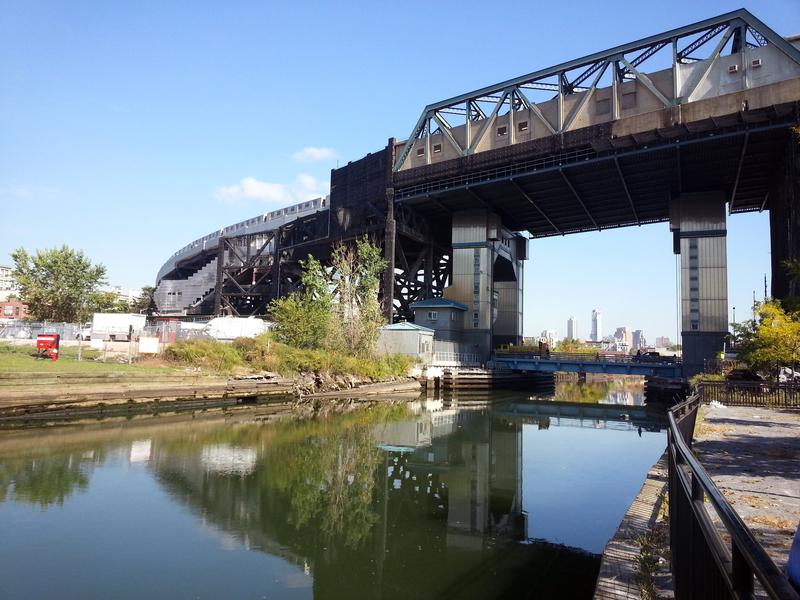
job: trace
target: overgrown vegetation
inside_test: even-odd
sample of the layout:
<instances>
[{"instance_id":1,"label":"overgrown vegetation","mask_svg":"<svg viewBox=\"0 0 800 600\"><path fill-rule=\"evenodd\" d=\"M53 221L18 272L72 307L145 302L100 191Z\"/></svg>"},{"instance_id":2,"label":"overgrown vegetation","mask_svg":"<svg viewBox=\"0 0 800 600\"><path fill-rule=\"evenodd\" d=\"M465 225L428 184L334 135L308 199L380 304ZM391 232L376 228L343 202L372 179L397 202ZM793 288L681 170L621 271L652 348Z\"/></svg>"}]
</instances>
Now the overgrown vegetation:
<instances>
[{"instance_id":1,"label":"overgrown vegetation","mask_svg":"<svg viewBox=\"0 0 800 600\"><path fill-rule=\"evenodd\" d=\"M599 351L597 347L589 345L579 340L567 338L564 338L556 343L552 350L555 352L578 354L597 354Z\"/></svg>"},{"instance_id":2,"label":"overgrown vegetation","mask_svg":"<svg viewBox=\"0 0 800 600\"><path fill-rule=\"evenodd\" d=\"M660 502L658 514L655 521L647 532L637 537L635 541L641 551L637 557L638 571L636 578L642 600L656 600L659 596L658 592L657 577L666 575L669 579L669 565L671 558L669 543L669 498L665 487L660 493L657 502Z\"/></svg>"},{"instance_id":3,"label":"overgrown vegetation","mask_svg":"<svg viewBox=\"0 0 800 600\"><path fill-rule=\"evenodd\" d=\"M365 236L352 245L340 244L332 252L330 269L325 268L319 261L310 256L303 263L302 290L271 302L269 311L275 326L276 340L295 348L336 352L367 358L374 354L380 329L384 322L378 299L380 276L388 264L381 256L381 250Z\"/></svg>"},{"instance_id":4,"label":"overgrown vegetation","mask_svg":"<svg viewBox=\"0 0 800 600\"><path fill-rule=\"evenodd\" d=\"M195 340L177 341L165 349L165 355L168 359L184 364L221 372L229 372L235 367L244 365L244 360L234 346L214 340L199 339Z\"/></svg>"},{"instance_id":5,"label":"overgrown vegetation","mask_svg":"<svg viewBox=\"0 0 800 600\"><path fill-rule=\"evenodd\" d=\"M785 309L779 301L773 300L757 304L754 308L755 318L733 326L740 358L751 368L767 375L774 375L779 367L790 366L796 369L800 360L800 312Z\"/></svg>"},{"instance_id":6,"label":"overgrown vegetation","mask_svg":"<svg viewBox=\"0 0 800 600\"><path fill-rule=\"evenodd\" d=\"M689 380L690 385L694 388L702 381L725 381L725 375L718 373L712 373L700 372L691 377Z\"/></svg>"},{"instance_id":7,"label":"overgrown vegetation","mask_svg":"<svg viewBox=\"0 0 800 600\"><path fill-rule=\"evenodd\" d=\"M323 373L331 375L351 375L374 380L405 376L413 362L409 356L393 355L371 357L357 356L336 350L293 347L273 340L271 334L264 334L255 338L238 338L231 344L210 340L195 340L176 342L166 350L166 358L181 364L198 366L219 372L229 372L238 367L244 370L277 372L286 377L291 377L300 373Z\"/></svg>"}]
</instances>

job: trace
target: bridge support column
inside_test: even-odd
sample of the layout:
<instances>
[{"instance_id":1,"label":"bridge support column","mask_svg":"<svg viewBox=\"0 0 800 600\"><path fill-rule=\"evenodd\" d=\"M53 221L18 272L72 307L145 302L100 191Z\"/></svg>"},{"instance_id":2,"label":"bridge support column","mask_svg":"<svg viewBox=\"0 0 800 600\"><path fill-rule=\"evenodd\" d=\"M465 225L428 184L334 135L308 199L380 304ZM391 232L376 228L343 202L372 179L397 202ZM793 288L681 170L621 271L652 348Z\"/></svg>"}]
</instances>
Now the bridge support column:
<instances>
[{"instance_id":1,"label":"bridge support column","mask_svg":"<svg viewBox=\"0 0 800 600\"><path fill-rule=\"evenodd\" d=\"M495 344L519 344L522 340L522 279L527 240L521 236L504 229L499 216L486 210L456 212L452 218L452 284L443 292L446 298L460 302L467 306L464 316L462 341L473 351L482 355L486 360Z\"/></svg>"},{"instance_id":2,"label":"bridge support column","mask_svg":"<svg viewBox=\"0 0 800 600\"><path fill-rule=\"evenodd\" d=\"M771 268L772 280L771 293L772 297L783 300L793 296L800 296L800 280L791 278L785 264L786 260L800 260L800 144L794 136L787 144L785 159L775 178L775 183L769 192L768 198L770 221L771 255L772 263Z\"/></svg>"},{"instance_id":3,"label":"bridge support column","mask_svg":"<svg viewBox=\"0 0 800 600\"><path fill-rule=\"evenodd\" d=\"M680 254L681 323L684 370L684 377L689 377L703 370L706 361L716 358L723 349L728 330L727 265L726 234L726 215L725 196L720 192L685 194L673 199L670 205L670 227L674 237L673 249L676 254Z\"/></svg>"},{"instance_id":4,"label":"bridge support column","mask_svg":"<svg viewBox=\"0 0 800 600\"><path fill-rule=\"evenodd\" d=\"M388 323L393 323L395 277L396 225L394 215L394 188L386 188L386 203L387 207L384 240L384 258L388 264L384 273L383 292L383 305L384 317Z\"/></svg>"}]
</instances>

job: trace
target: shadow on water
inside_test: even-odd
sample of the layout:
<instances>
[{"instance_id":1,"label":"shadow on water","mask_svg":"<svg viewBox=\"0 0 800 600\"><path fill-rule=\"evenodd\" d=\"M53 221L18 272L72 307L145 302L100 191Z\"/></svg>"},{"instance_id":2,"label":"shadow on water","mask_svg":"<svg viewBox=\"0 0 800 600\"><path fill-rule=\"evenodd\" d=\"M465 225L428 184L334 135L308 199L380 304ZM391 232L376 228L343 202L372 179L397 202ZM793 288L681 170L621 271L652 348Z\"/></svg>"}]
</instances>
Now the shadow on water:
<instances>
[{"instance_id":1,"label":"shadow on water","mask_svg":"<svg viewBox=\"0 0 800 600\"><path fill-rule=\"evenodd\" d=\"M269 597L379 598L591 597L599 565L599 554L637 490L649 465L657 459L663 439L657 419L641 406L621 406L560 400L577 393L586 398L597 392L571 391L547 402L511 392L473 397L418 401L407 406L381 406L324 419L262 423L243 416L171 421L111 422L90 427L20 432L8 444L0 443L0 526L13 528L15 521L3 518L8 506L31 504L51 509L103 502L91 480L97 467L118 484L141 467L157 485L136 487L119 510L135 515L139 506L151 506L151 512L131 520L127 527L151 528L162 569L129 570L125 576L157 591L175 580L174 563L186 557L171 555L166 532L178 519L167 522L157 515L178 509L224 536L225 546L279 559L296 574L273 582ZM84 584L104 595L103 560L85 575L63 566L52 574L79 597ZM182 532L194 558L205 565L228 560L223 547L192 542L197 527ZM235 576L244 561L227 566L224 589L231 598L252 595L250 575ZM645 443L650 454L634 466L614 465L608 473L593 473L612 457ZM185 590L214 590L215 570L193 573ZM0 551L0 561L25 571L24 542L17 553ZM35 582L20 579L18 589L0 584L0 590L36 596ZM93 527L106 526L100 518Z\"/></svg>"}]
</instances>

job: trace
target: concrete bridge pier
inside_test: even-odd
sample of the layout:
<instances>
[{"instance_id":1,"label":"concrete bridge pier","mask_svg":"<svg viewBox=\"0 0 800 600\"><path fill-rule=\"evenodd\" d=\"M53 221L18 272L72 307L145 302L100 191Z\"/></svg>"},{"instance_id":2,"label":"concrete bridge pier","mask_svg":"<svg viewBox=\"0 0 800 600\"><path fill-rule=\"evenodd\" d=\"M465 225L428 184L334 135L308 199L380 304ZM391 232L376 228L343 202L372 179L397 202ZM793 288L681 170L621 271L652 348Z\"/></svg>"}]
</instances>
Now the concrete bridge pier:
<instances>
[{"instance_id":1,"label":"concrete bridge pier","mask_svg":"<svg viewBox=\"0 0 800 600\"><path fill-rule=\"evenodd\" d=\"M788 260L800 260L800 140L794 134L787 143L785 158L773 179L773 185L764 201L769 204L772 267L772 278L771 294L773 298L784 299L793 296L800 296L800 280L791 277L784 262Z\"/></svg>"},{"instance_id":2,"label":"concrete bridge pier","mask_svg":"<svg viewBox=\"0 0 800 600\"><path fill-rule=\"evenodd\" d=\"M680 256L681 329L683 352L684 377L689 377L703 370L706 361L716 358L723 349L728 331L728 302L727 287L726 208L725 197L722 192L702 192L682 195L670 201L670 228L674 235L673 251Z\"/></svg>"},{"instance_id":3,"label":"concrete bridge pier","mask_svg":"<svg viewBox=\"0 0 800 600\"><path fill-rule=\"evenodd\" d=\"M446 298L460 302L467 306L464 316L462 342L487 358L494 346L500 344L520 344L522 340L522 319L523 267L527 249L527 239L503 227L499 216L487 210L471 210L454 213L452 217L452 274L451 285L443 291Z\"/></svg>"}]
</instances>

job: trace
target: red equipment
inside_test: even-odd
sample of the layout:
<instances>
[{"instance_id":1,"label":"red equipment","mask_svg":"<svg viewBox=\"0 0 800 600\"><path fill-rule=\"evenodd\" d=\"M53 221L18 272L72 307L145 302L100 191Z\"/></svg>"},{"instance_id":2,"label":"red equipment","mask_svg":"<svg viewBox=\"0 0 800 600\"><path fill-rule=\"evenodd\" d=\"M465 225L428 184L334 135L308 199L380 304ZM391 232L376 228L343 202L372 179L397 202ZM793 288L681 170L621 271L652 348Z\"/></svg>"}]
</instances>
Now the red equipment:
<instances>
[{"instance_id":1,"label":"red equipment","mask_svg":"<svg viewBox=\"0 0 800 600\"><path fill-rule=\"evenodd\" d=\"M56 361L58 359L60 340L60 334L42 334L37 336L37 355L42 358L50 357L52 361Z\"/></svg>"}]
</instances>

